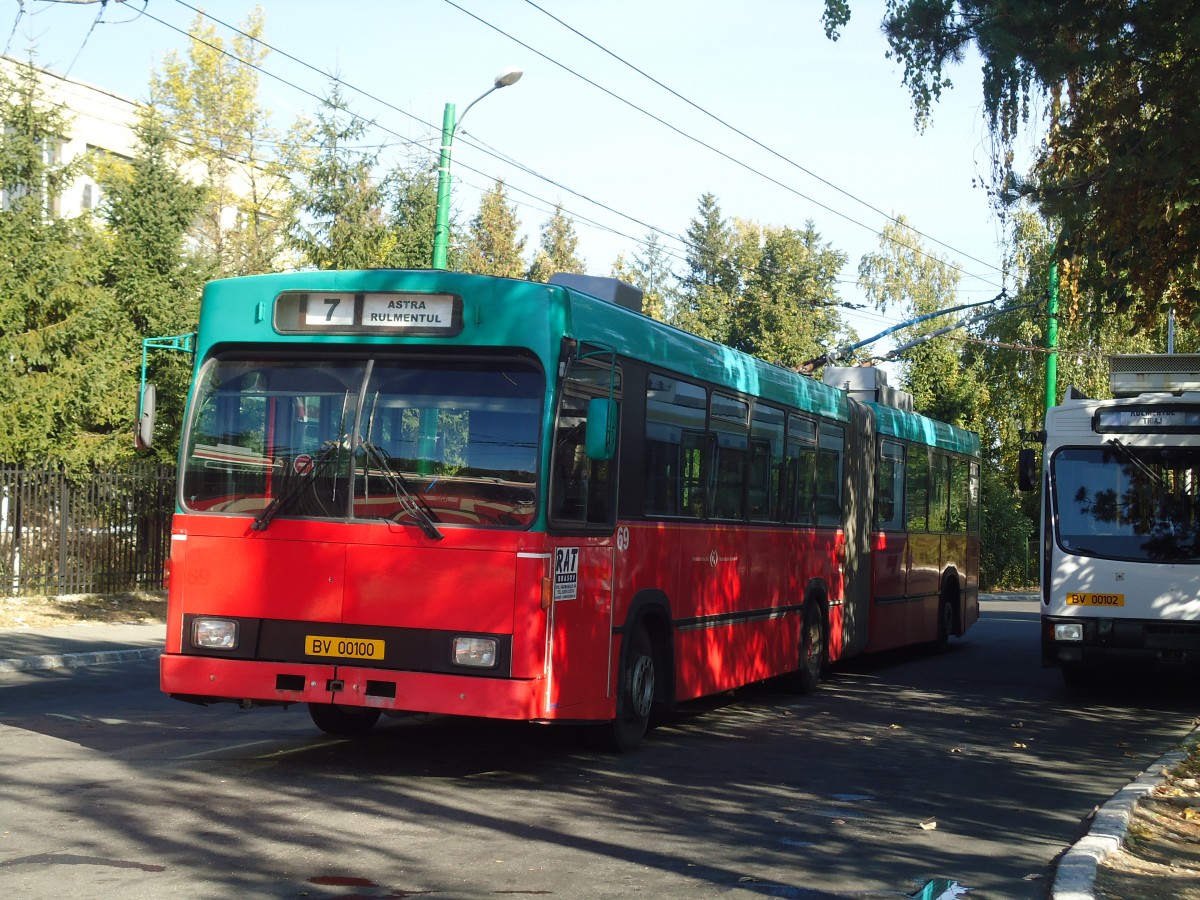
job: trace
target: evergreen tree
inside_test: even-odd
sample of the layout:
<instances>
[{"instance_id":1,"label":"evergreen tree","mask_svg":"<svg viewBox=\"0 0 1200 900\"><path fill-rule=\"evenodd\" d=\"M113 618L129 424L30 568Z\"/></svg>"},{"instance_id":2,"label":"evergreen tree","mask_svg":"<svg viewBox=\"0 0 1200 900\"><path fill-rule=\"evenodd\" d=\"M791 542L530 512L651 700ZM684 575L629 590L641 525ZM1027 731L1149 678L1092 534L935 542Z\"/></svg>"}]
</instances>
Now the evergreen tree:
<instances>
[{"instance_id":1,"label":"evergreen tree","mask_svg":"<svg viewBox=\"0 0 1200 900\"><path fill-rule=\"evenodd\" d=\"M304 264L322 269L355 269L387 266L396 245L396 239L386 220L387 186L375 178L378 153L365 152L352 145L364 137L367 125L351 113L336 80L318 115L319 148L303 183L296 186L292 200L293 218L287 244L300 255Z\"/></svg>"},{"instance_id":2,"label":"evergreen tree","mask_svg":"<svg viewBox=\"0 0 1200 900\"><path fill-rule=\"evenodd\" d=\"M523 277L526 270L521 258L526 240L518 237L520 225L515 207L509 204L503 180L498 179L493 187L483 195L477 215L471 220L469 240L463 253L462 264L465 272L517 278Z\"/></svg>"},{"instance_id":3,"label":"evergreen tree","mask_svg":"<svg viewBox=\"0 0 1200 900\"><path fill-rule=\"evenodd\" d=\"M173 154L174 144L154 107L143 107L136 127L137 153L131 162L102 165L98 177L104 189L101 213L110 233L111 254L104 282L131 321L133 341L125 350L126 359L139 359L140 338L180 335L194 331L198 326L199 300L204 282L211 272L211 261L188 249L185 236L205 201L205 188L192 184L180 174ZM163 460L175 459L192 365L191 355L161 351L148 358L148 379L158 387L155 451ZM134 397L132 385L126 397Z\"/></svg>"},{"instance_id":4,"label":"evergreen tree","mask_svg":"<svg viewBox=\"0 0 1200 900\"><path fill-rule=\"evenodd\" d=\"M437 207L437 169L429 166L410 165L398 167L391 175L392 194L388 224L394 243L388 264L400 268L426 268L431 264Z\"/></svg>"},{"instance_id":5,"label":"evergreen tree","mask_svg":"<svg viewBox=\"0 0 1200 900\"><path fill-rule=\"evenodd\" d=\"M12 464L64 464L75 468L94 460L115 457L130 445L132 389L130 360L122 356L132 335L126 313L100 285L107 250L88 216L67 220L56 215L63 189L81 173L89 161L82 157L64 165L57 161L60 136L70 131L61 108L45 101L36 70L32 65L19 67L16 82L0 72L0 191L4 197L0 215L0 409L0 460Z\"/></svg>"},{"instance_id":6,"label":"evergreen tree","mask_svg":"<svg viewBox=\"0 0 1200 900\"><path fill-rule=\"evenodd\" d=\"M800 232L786 227L743 227L745 247L740 258L753 265L745 273L746 291L736 307L738 311L730 335L732 345L765 359L786 366L795 367L820 354L825 346L843 344L854 340L842 318L836 280L846 261L846 255L823 240L810 220Z\"/></svg>"},{"instance_id":7,"label":"evergreen tree","mask_svg":"<svg viewBox=\"0 0 1200 900\"><path fill-rule=\"evenodd\" d=\"M656 232L650 231L644 240L642 252L634 254L632 262L628 262L620 255L612 266L612 276L633 284L643 290L643 313L663 322L671 321L678 303L678 278L671 269L669 258Z\"/></svg>"},{"instance_id":8,"label":"evergreen tree","mask_svg":"<svg viewBox=\"0 0 1200 900\"><path fill-rule=\"evenodd\" d=\"M673 323L701 336L723 342L729 336L733 305L738 291L736 271L732 256L733 234L727 222L723 219L716 197L709 192L700 197L698 215L690 224L688 230L687 271L682 279L679 306Z\"/></svg>"},{"instance_id":9,"label":"evergreen tree","mask_svg":"<svg viewBox=\"0 0 1200 900\"><path fill-rule=\"evenodd\" d=\"M551 218L542 224L540 245L527 274L528 280L545 282L556 273L586 274L586 263L576 256L579 242L572 220L563 214L562 204L557 204Z\"/></svg>"}]
</instances>

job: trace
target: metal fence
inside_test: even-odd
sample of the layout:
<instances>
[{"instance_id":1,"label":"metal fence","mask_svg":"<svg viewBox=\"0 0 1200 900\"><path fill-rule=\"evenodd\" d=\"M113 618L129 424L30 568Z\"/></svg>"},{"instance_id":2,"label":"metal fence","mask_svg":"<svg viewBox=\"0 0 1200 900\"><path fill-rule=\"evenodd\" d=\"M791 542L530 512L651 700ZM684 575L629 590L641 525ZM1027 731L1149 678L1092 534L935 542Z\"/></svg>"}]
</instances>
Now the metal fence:
<instances>
[{"instance_id":1,"label":"metal fence","mask_svg":"<svg viewBox=\"0 0 1200 900\"><path fill-rule=\"evenodd\" d=\"M0 467L0 595L56 595L160 588L169 547L176 475L175 466L137 463L118 469L71 476L59 471Z\"/></svg>"}]
</instances>

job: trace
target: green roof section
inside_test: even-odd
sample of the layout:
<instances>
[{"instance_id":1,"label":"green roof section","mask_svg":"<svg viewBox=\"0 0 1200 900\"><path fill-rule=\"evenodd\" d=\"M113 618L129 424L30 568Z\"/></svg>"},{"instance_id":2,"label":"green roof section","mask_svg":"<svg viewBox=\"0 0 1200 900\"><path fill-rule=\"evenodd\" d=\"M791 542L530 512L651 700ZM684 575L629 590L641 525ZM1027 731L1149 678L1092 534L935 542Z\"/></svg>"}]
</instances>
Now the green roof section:
<instances>
[{"instance_id":1,"label":"green roof section","mask_svg":"<svg viewBox=\"0 0 1200 900\"><path fill-rule=\"evenodd\" d=\"M978 456L981 448L980 440L977 434L910 412L872 402L876 414L878 431L882 435L910 441L969 456Z\"/></svg>"}]
</instances>

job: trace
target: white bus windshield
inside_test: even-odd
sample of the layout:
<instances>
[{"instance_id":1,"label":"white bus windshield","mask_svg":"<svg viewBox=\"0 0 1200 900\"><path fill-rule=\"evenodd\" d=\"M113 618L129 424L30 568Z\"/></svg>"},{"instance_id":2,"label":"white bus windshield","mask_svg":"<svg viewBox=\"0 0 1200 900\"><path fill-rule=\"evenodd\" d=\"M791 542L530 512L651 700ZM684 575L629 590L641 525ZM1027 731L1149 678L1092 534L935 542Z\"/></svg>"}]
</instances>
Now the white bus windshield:
<instances>
[{"instance_id":1,"label":"white bus windshield","mask_svg":"<svg viewBox=\"0 0 1200 900\"><path fill-rule=\"evenodd\" d=\"M1064 550L1074 554L1140 562L1200 562L1200 511L1197 507L1197 495L1200 491L1200 447L1133 447L1114 439L1102 447L1062 449L1053 456L1051 473L1057 541Z\"/></svg>"},{"instance_id":2,"label":"white bus windshield","mask_svg":"<svg viewBox=\"0 0 1200 900\"><path fill-rule=\"evenodd\" d=\"M209 362L199 380L183 452L182 501L188 510L256 516L256 527L265 528L275 518L302 517L388 519L421 525L433 536L442 525L529 527L535 516L537 460L545 385L542 371L524 359L453 360L360 358L250 359L229 356Z\"/></svg>"}]
</instances>

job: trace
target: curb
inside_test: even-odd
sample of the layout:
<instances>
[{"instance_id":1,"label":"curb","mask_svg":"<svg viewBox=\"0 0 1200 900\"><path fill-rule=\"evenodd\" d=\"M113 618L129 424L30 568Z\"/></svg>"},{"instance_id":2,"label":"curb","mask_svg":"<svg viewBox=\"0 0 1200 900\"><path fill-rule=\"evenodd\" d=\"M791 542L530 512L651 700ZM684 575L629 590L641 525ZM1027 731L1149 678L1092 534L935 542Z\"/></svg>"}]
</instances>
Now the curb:
<instances>
[{"instance_id":1,"label":"curb","mask_svg":"<svg viewBox=\"0 0 1200 900\"><path fill-rule=\"evenodd\" d=\"M1188 751L1180 747L1165 754L1128 785L1119 791L1097 811L1087 834L1068 849L1059 862L1053 884L1051 896L1054 900L1095 900L1093 889L1099 864L1110 854L1120 850L1139 800L1164 782L1170 770L1178 766L1188 758Z\"/></svg>"},{"instance_id":2,"label":"curb","mask_svg":"<svg viewBox=\"0 0 1200 900\"><path fill-rule=\"evenodd\" d=\"M111 651L89 652L44 655L22 659L14 659L0 660L0 673L65 668L70 668L128 662L158 658L162 653L162 648L139 648Z\"/></svg>"}]
</instances>

